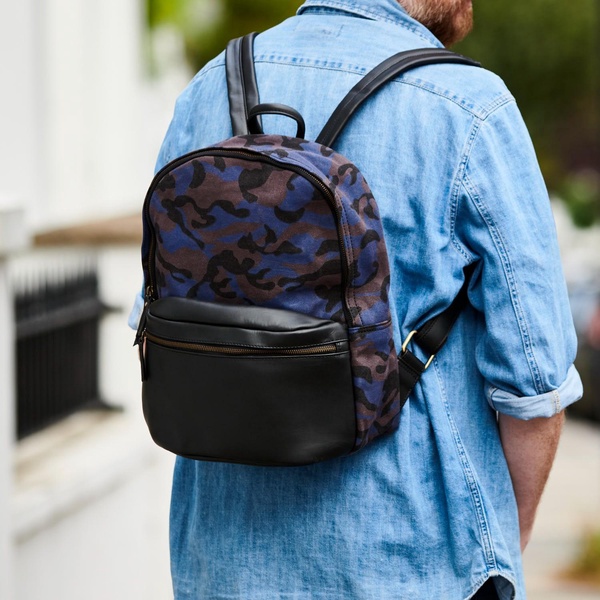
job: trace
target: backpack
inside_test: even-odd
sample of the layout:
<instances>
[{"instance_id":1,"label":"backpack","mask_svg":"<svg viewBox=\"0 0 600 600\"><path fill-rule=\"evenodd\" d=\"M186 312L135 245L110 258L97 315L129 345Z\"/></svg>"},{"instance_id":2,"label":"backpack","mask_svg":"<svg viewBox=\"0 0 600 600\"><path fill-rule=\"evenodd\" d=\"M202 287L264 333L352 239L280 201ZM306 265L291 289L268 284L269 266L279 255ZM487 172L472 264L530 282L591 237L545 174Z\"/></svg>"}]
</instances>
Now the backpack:
<instances>
[{"instance_id":1,"label":"backpack","mask_svg":"<svg viewBox=\"0 0 600 600\"><path fill-rule=\"evenodd\" d=\"M233 136L209 148L194 151L170 162L155 175L144 201L142 260L146 284L145 303L136 338L141 361L143 413L154 441L167 450L192 459L275 466L304 465L353 453L398 427L401 408L420 377L442 345L466 301L466 283L451 307L409 334L399 353L395 349L388 296L390 280L388 258L377 204L360 170L332 148L339 133L363 101L387 82L411 68L441 62L479 66L476 62L443 49L422 49L399 53L380 64L357 83L336 109L315 142L304 140L304 119L295 109L281 104L260 104L254 71L253 46L255 33L229 42L226 53L226 72ZM298 123L297 137L263 134L260 116L266 114L286 115ZM412 339L431 358L425 363L407 348Z\"/></svg>"}]
</instances>

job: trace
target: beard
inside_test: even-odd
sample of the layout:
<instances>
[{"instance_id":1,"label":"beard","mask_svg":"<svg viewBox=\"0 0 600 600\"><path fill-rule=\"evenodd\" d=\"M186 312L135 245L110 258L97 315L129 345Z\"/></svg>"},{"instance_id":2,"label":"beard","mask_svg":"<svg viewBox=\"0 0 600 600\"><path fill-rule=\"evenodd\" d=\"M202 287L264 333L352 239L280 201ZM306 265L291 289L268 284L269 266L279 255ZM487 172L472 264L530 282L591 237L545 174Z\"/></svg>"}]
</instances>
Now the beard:
<instances>
[{"instance_id":1,"label":"beard","mask_svg":"<svg viewBox=\"0 0 600 600\"><path fill-rule=\"evenodd\" d=\"M445 46L449 46L460 41L466 37L473 27L473 12L471 0L398 0L411 17L418 21L430 30Z\"/></svg>"}]
</instances>

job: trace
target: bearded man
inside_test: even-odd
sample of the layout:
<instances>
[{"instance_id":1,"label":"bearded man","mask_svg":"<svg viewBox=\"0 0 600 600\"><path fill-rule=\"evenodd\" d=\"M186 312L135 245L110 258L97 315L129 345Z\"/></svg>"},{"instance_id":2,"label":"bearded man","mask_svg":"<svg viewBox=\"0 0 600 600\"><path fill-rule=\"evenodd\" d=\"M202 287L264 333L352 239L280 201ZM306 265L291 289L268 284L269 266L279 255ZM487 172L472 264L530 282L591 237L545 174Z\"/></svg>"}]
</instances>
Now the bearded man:
<instances>
[{"instance_id":1,"label":"bearded man","mask_svg":"<svg viewBox=\"0 0 600 600\"><path fill-rule=\"evenodd\" d=\"M447 64L422 67L402 75L368 100L345 128L334 149L349 157L366 176L380 209L391 265L391 296L397 348L412 329L446 309L462 287L466 265L475 267L468 291L469 305L403 408L399 430L351 456L306 467L268 468L177 459L172 496L171 529L172 578L176 600L465 600L469 598L525 599L521 554L531 534L534 514L556 450L564 408L581 396L581 382L572 364L576 345L546 190L526 130L511 94L497 77L481 68ZM257 37L254 52L261 102L285 103L299 110L307 124L306 139L314 139L339 101L367 71L393 54L409 49L439 47L461 40L473 25L471 0L307 0L295 16ZM205 66L177 101L174 118L160 152L158 168L183 154L230 137L224 54ZM286 120L264 117L264 132L294 134Z\"/></svg>"}]
</instances>

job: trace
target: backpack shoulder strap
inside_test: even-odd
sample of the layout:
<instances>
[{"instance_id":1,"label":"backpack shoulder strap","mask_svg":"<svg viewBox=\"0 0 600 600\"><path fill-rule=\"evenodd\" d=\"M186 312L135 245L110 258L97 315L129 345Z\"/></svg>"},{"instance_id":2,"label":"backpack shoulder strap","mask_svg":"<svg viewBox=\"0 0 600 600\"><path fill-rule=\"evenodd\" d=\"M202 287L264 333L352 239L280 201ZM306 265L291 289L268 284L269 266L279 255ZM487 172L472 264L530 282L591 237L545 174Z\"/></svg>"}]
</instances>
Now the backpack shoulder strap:
<instances>
[{"instance_id":1,"label":"backpack shoulder strap","mask_svg":"<svg viewBox=\"0 0 600 600\"><path fill-rule=\"evenodd\" d=\"M409 70L426 65L440 63L450 63L480 66L478 62L444 49L428 48L401 52L382 62L361 79L340 102L316 140L320 144L331 147L347 122L367 98L373 94L385 84ZM426 322L421 328L412 332L407 336L398 359L401 403L405 402L413 388L436 354L443 346L455 322L468 303L467 290L474 266L465 268L465 282L460 292L451 305L442 313ZM270 111L260 110L253 56L255 32L229 42L226 52L226 73L231 121L234 135L259 134L263 131L259 115ZM411 340L431 357L425 364L408 349ZM281 111L277 114L288 114L288 110L281 113L282 106L277 105ZM263 105L272 108L276 105Z\"/></svg>"},{"instance_id":2,"label":"backpack shoulder strap","mask_svg":"<svg viewBox=\"0 0 600 600\"><path fill-rule=\"evenodd\" d=\"M473 263L464 268L464 282L461 289L450 306L443 312L424 323L420 328L409 333L404 342L398 357L398 361L400 384L400 399L401 405L405 402L424 371L429 367L435 356L444 345L457 319L468 304L468 287L478 263ZM415 356L408 348L411 342L416 343L429 357L425 363Z\"/></svg>"},{"instance_id":3,"label":"backpack shoulder strap","mask_svg":"<svg viewBox=\"0 0 600 600\"><path fill-rule=\"evenodd\" d=\"M401 52L387 59L374 68L357 83L343 99L334 111L316 140L320 144L331 147L347 122L363 102L385 84L409 70L430 64L447 63L463 64L471 66L482 66L478 62L447 50L438 48L427 48Z\"/></svg>"},{"instance_id":4,"label":"backpack shoulder strap","mask_svg":"<svg viewBox=\"0 0 600 600\"><path fill-rule=\"evenodd\" d=\"M234 136L252 133L258 134L263 132L260 117L256 116L249 120L248 116L251 109L259 103L259 95L257 86L253 56L253 50L254 40L257 34L255 32L230 41L226 49L226 76L231 122Z\"/></svg>"}]
</instances>

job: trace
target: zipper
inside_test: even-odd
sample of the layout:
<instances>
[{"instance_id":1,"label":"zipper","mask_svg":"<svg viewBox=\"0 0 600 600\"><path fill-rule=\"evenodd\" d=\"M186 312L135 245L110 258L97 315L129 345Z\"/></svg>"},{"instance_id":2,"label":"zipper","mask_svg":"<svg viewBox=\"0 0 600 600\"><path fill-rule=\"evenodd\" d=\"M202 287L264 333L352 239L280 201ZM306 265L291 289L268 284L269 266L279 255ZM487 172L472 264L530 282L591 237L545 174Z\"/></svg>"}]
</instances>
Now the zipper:
<instances>
[{"instance_id":1,"label":"zipper","mask_svg":"<svg viewBox=\"0 0 600 600\"><path fill-rule=\"evenodd\" d=\"M181 350L229 355L242 356L271 355L269 356L296 356L315 355L331 353L338 351L338 345L335 343L313 346L287 348L281 347L257 347L229 346L192 342L183 342L167 339L151 334L146 331L143 335L147 340L164 347Z\"/></svg>"},{"instance_id":2,"label":"zipper","mask_svg":"<svg viewBox=\"0 0 600 600\"><path fill-rule=\"evenodd\" d=\"M142 340L145 330L147 319L147 315L148 309L151 303L154 299L154 293L152 285L149 285L145 287L144 304L142 312L140 316L139 322L135 337L134 346L137 345L141 348L141 344Z\"/></svg>"},{"instance_id":3,"label":"zipper","mask_svg":"<svg viewBox=\"0 0 600 600\"><path fill-rule=\"evenodd\" d=\"M193 159L205 156L225 156L238 157L244 159L250 159L272 165L279 168L284 168L299 174L319 189L327 200L334 217L342 261L342 289L345 291L349 281L347 255L343 233L341 229L341 217L340 210L330 189L319 179L304 168L275 160L258 152L244 150L221 148L194 151L184 155L164 166L155 176L146 195L143 208L143 215L150 232L150 240L148 256L148 262L145 266L149 279L149 285L147 289L151 290L152 295L147 300L147 305L157 298L154 295L156 289L155 284L156 280L155 267L155 233L149 214L149 208L150 200L159 182L164 174ZM352 316L343 295L341 301L347 324L351 326L353 322Z\"/></svg>"}]
</instances>

